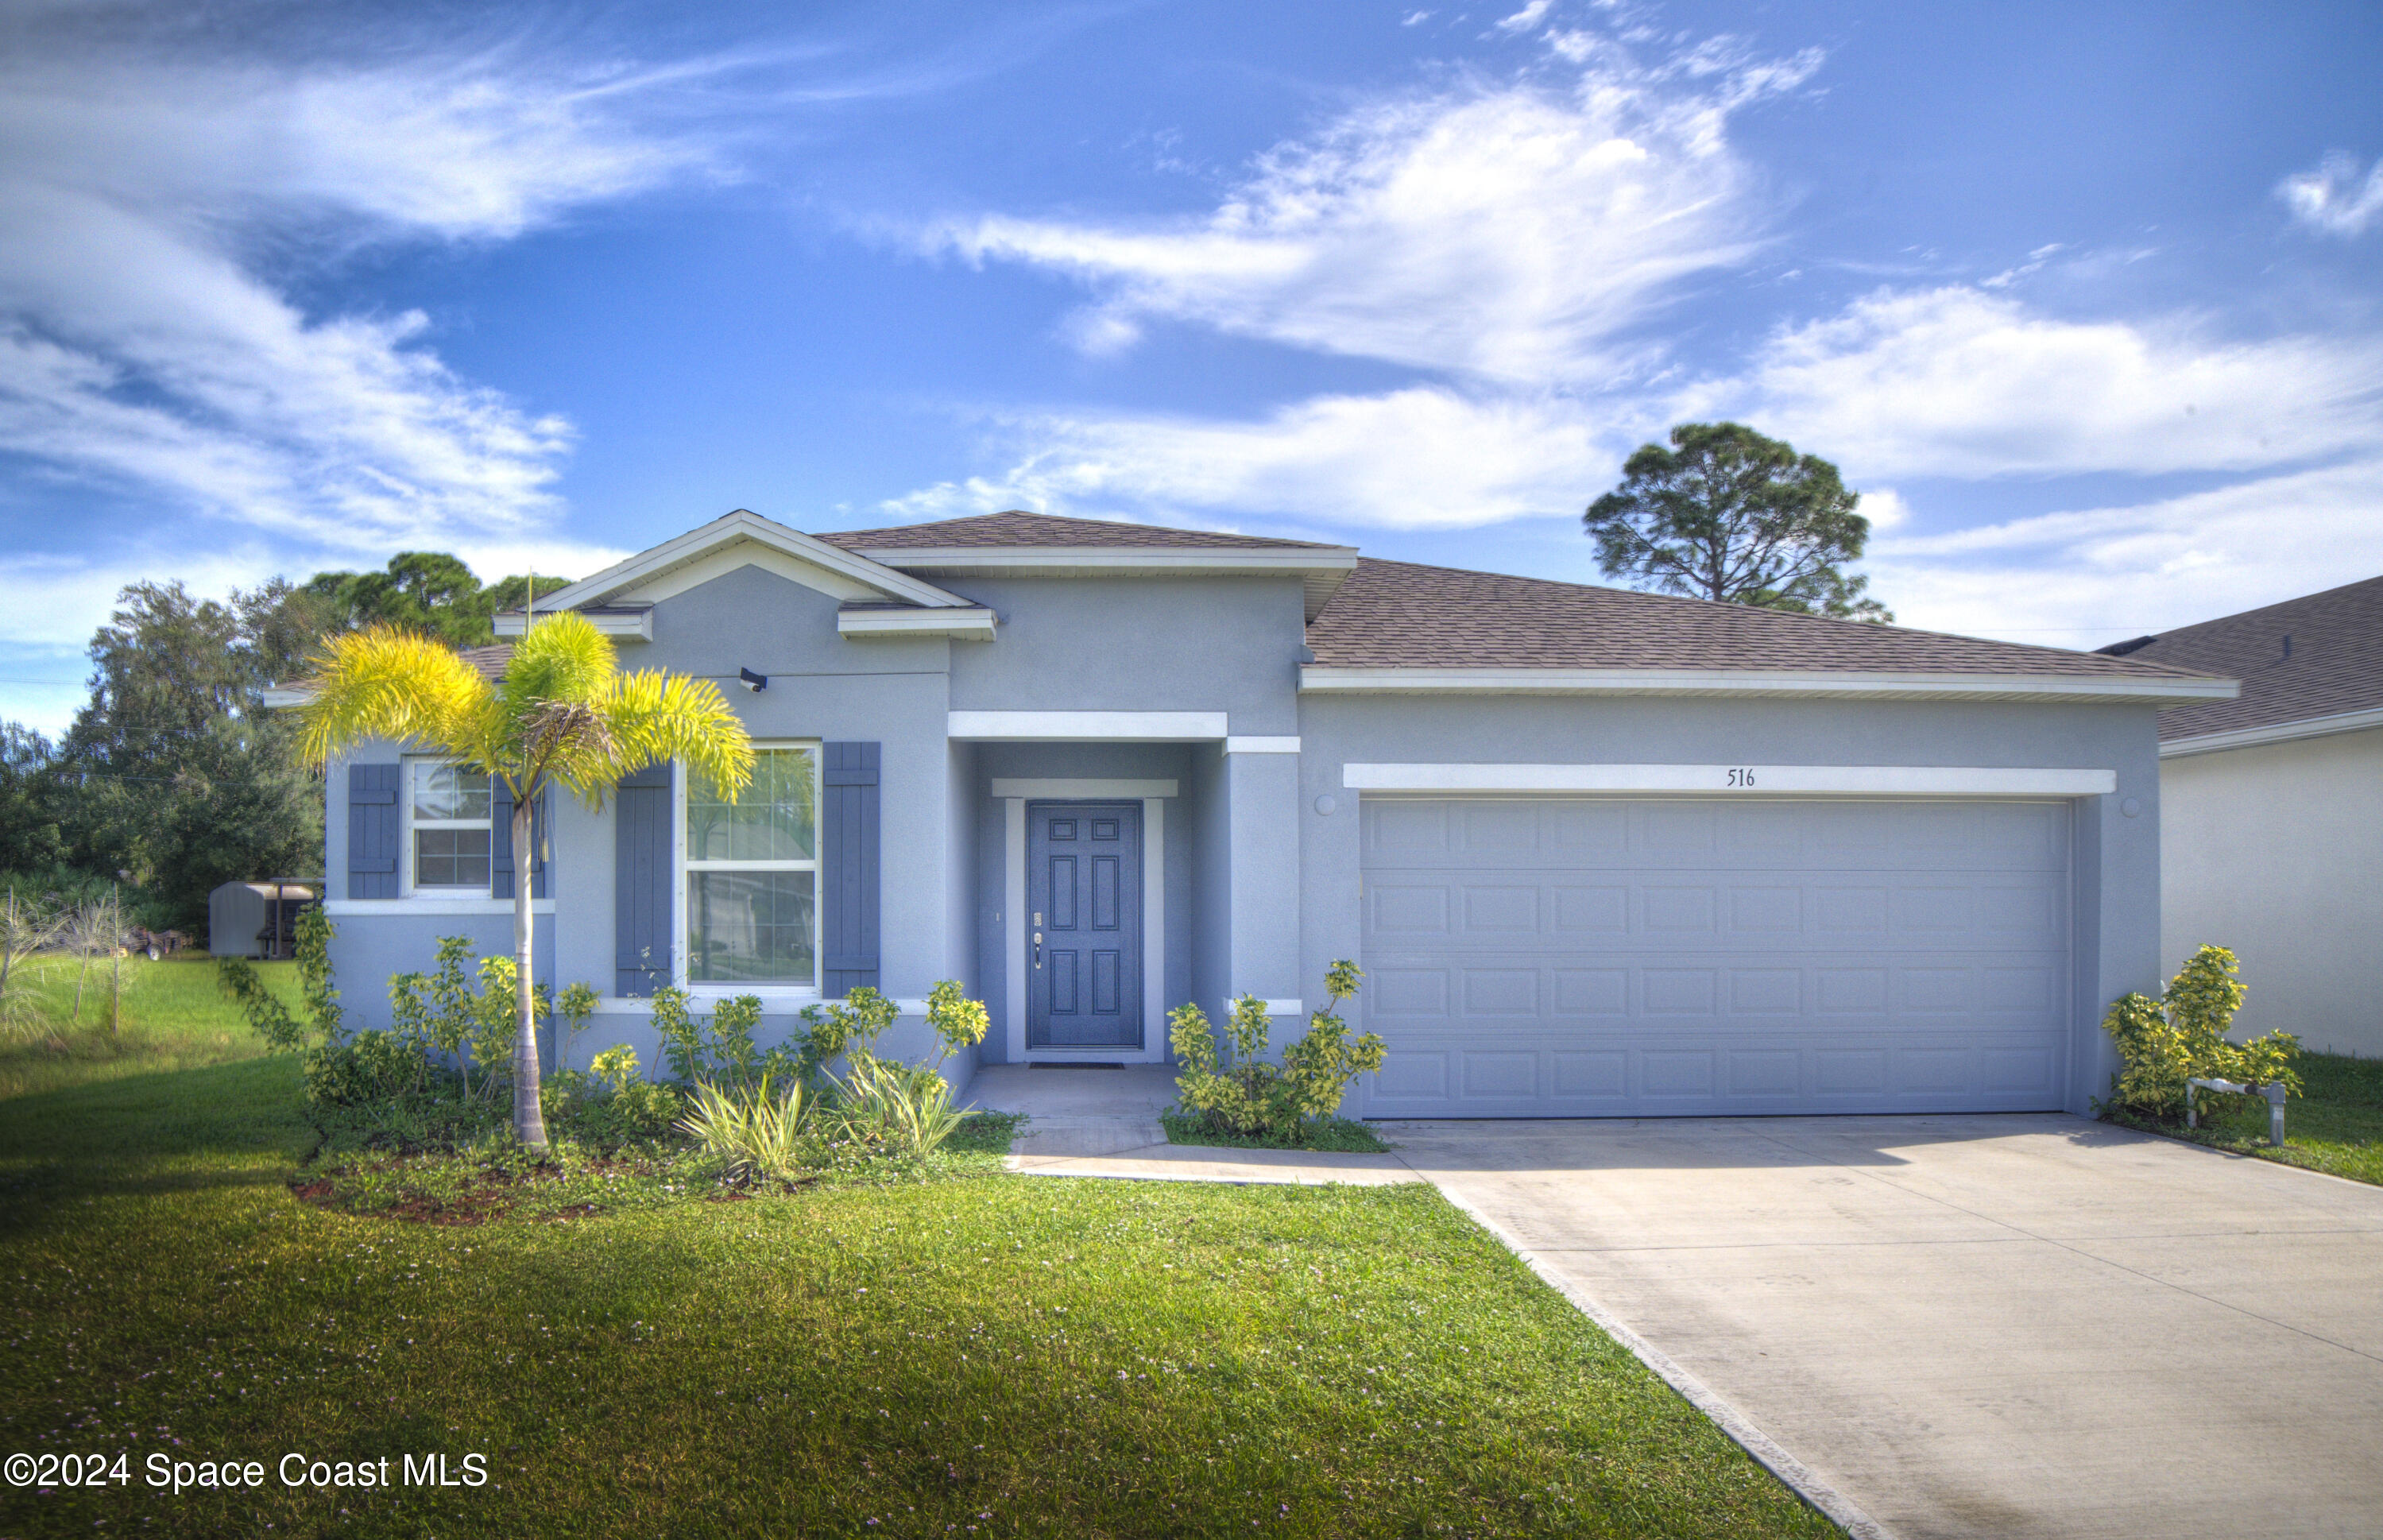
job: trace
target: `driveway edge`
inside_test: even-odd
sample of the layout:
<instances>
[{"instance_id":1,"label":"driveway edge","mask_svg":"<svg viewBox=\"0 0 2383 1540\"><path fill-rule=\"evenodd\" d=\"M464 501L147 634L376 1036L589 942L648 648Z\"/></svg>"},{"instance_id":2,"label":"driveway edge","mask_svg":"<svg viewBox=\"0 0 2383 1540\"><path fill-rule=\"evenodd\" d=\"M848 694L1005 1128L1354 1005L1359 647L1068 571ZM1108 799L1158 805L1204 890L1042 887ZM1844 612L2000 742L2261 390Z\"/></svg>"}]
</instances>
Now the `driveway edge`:
<instances>
[{"instance_id":1,"label":"driveway edge","mask_svg":"<svg viewBox=\"0 0 2383 1540\"><path fill-rule=\"evenodd\" d=\"M1495 1238L1529 1268L1703 1414L1809 1506L1842 1529L1853 1540L1896 1540L1896 1536L1776 1443L1709 1386L1605 1311L1599 1303L1525 1246L1481 1210L1438 1182L1431 1183L1445 1199Z\"/></svg>"}]
</instances>

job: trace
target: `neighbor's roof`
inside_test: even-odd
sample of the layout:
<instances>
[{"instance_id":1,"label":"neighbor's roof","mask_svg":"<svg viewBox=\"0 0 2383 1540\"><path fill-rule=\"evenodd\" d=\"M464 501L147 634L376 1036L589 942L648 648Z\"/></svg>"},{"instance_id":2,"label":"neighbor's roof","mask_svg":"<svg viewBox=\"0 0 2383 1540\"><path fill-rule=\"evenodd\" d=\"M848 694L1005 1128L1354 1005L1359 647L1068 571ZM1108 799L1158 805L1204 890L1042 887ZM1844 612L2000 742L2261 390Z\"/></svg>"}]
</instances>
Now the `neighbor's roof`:
<instances>
[{"instance_id":1,"label":"neighbor's roof","mask_svg":"<svg viewBox=\"0 0 2383 1540\"><path fill-rule=\"evenodd\" d=\"M2170 708L2161 714L2160 737L2165 742L2261 729L2383 708L2383 575L2315 594L2118 645L2127 660L2229 675L2242 681L2239 697Z\"/></svg>"},{"instance_id":2,"label":"neighbor's roof","mask_svg":"<svg viewBox=\"0 0 2383 1540\"><path fill-rule=\"evenodd\" d=\"M1106 521L1060 517L1012 511L990 514L884 528L817 534L820 540L851 550L980 548L1119 548L1166 549L1300 549L1338 552L1348 548L1319 543Z\"/></svg>"},{"instance_id":3,"label":"neighbor's roof","mask_svg":"<svg viewBox=\"0 0 2383 1540\"><path fill-rule=\"evenodd\" d=\"M1363 558L1334 600L1307 632L1317 669L1649 670L2026 676L2142 684L2194 678L2198 671L2169 664L1871 624L1650 593Z\"/></svg>"}]
</instances>

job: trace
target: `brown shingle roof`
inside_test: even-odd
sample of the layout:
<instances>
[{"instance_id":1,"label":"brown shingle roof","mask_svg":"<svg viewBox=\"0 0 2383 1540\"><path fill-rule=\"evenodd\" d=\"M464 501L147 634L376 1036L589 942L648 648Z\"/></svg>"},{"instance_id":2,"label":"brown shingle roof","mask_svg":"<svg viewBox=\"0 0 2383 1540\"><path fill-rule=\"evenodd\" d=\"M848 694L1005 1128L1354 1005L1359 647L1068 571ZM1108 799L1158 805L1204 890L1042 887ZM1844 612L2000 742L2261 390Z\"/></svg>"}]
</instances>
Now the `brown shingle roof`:
<instances>
[{"instance_id":1,"label":"brown shingle roof","mask_svg":"<svg viewBox=\"0 0 2383 1540\"><path fill-rule=\"evenodd\" d=\"M1318 667L1772 670L2161 679L2184 671L2166 664L1863 623L1635 591L1361 558L1353 573L1306 634Z\"/></svg>"},{"instance_id":2,"label":"brown shingle roof","mask_svg":"<svg viewBox=\"0 0 2383 1540\"><path fill-rule=\"evenodd\" d=\"M506 665L513 649L513 644L509 642L458 649L458 655L483 677L493 682L501 679Z\"/></svg>"},{"instance_id":3,"label":"brown shingle roof","mask_svg":"<svg viewBox=\"0 0 2383 1540\"><path fill-rule=\"evenodd\" d=\"M1032 547L1057 548L1093 547L1147 548L1346 549L1317 543L1133 524L1060 517L1014 511L889 528L817 534L818 539L850 550L915 548Z\"/></svg>"},{"instance_id":4,"label":"brown shingle roof","mask_svg":"<svg viewBox=\"0 0 2383 1540\"><path fill-rule=\"evenodd\" d=\"M2238 698L2166 708L2160 715L2162 741L2263 727L2383 706L2383 575L2323 592L2161 634L2126 652L2127 659L2239 678L2242 687Z\"/></svg>"}]
</instances>

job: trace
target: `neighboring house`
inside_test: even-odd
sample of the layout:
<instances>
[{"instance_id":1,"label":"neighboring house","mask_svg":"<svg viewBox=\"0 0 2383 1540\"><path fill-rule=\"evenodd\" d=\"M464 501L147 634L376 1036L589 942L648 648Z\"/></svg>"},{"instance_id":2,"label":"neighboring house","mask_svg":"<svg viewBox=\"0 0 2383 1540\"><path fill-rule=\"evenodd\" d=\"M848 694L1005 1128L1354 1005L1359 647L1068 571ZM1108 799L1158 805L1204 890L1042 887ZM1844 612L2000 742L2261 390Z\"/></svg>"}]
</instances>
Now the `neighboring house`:
<instances>
[{"instance_id":1,"label":"neighboring house","mask_svg":"<svg viewBox=\"0 0 2383 1540\"><path fill-rule=\"evenodd\" d=\"M2235 951L2249 991L2239 1022L2243 1031L2290 1030L2313 1050L2383 1055L2383 994L2377 990L2377 960L2383 960L2383 576L2102 649L2105 653L2184 671L2221 673L2241 681L2238 698L2175 705L2161 713L2163 963L2171 972L2204 942Z\"/></svg>"},{"instance_id":2,"label":"neighboring house","mask_svg":"<svg viewBox=\"0 0 2383 1540\"><path fill-rule=\"evenodd\" d=\"M619 639L624 662L719 680L762 749L755 787L732 809L664 765L630 779L599 814L556 800L542 815L538 972L607 997L572 1064L617 1041L655 1060L644 995L673 979L704 999L759 992L775 1033L805 1004L869 983L905 1003L894 1050L923 1049L922 995L953 977L992 1006L982 1062L1152 1062L1167 1056L1166 1011L1253 993L1294 1033L1335 957L1364 966L1357 1024L1389 1040L1386 1066L1357 1088L1351 1110L1371 1115L1544 1115L2084 1109L2114 1063L2097 1023L2109 998L2158 983L2158 709L2232 696L2232 683L2162 663L1923 634L1647 594L1364 559L1342 547L1013 513L813 536L739 511L552 596ZM388 977L428 966L437 936L468 932L487 954L509 949L507 814L481 781L391 744L354 753L327 777L337 972L352 1019L383 1020Z\"/></svg>"}]
</instances>

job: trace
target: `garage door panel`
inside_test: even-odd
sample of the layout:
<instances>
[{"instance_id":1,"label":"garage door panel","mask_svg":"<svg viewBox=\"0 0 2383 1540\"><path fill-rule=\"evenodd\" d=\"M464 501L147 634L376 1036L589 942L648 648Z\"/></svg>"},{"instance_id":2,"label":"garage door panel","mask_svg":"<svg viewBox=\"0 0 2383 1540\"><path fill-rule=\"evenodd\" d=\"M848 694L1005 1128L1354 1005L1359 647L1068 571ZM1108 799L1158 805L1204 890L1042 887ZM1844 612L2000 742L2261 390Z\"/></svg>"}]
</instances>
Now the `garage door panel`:
<instances>
[{"instance_id":1,"label":"garage door panel","mask_svg":"<svg viewBox=\"0 0 2383 1540\"><path fill-rule=\"evenodd\" d=\"M2068 894L2066 807L2056 804L1773 803L1743 805L1545 799L1417 801L1363 800L1365 853L1363 1011L1390 1045L1384 1069L1364 1091L1369 1116L2024 1110L2056 1107L2067 1034Z\"/></svg>"}]
</instances>

